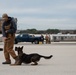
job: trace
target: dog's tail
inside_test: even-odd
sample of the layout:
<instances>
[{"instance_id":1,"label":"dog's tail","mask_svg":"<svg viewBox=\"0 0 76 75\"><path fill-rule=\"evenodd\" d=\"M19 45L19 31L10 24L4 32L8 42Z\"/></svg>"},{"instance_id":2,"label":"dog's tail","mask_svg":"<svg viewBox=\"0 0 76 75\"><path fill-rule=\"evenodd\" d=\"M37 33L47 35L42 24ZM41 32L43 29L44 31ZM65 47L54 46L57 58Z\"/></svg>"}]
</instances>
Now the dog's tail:
<instances>
[{"instance_id":1,"label":"dog's tail","mask_svg":"<svg viewBox=\"0 0 76 75\"><path fill-rule=\"evenodd\" d=\"M49 59L53 57L53 55L49 55L51 56L40 56L46 59Z\"/></svg>"}]
</instances>

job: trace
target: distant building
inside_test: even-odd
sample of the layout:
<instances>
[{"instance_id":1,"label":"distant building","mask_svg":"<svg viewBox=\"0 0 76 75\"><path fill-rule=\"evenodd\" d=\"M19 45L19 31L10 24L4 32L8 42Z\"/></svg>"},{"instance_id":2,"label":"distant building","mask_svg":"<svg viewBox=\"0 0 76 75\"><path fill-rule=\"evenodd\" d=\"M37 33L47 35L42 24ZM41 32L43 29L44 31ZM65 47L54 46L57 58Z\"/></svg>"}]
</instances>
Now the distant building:
<instances>
[{"instance_id":1,"label":"distant building","mask_svg":"<svg viewBox=\"0 0 76 75\"><path fill-rule=\"evenodd\" d=\"M75 34L75 32L76 30L60 30L60 33L65 34Z\"/></svg>"}]
</instances>

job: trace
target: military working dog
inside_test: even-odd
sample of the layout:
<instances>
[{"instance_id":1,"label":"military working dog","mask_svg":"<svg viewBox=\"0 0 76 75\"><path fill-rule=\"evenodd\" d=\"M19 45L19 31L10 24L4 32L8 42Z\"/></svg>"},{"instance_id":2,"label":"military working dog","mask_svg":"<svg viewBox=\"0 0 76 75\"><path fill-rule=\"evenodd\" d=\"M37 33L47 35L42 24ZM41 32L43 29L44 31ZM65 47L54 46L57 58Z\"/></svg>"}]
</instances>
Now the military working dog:
<instances>
[{"instance_id":1,"label":"military working dog","mask_svg":"<svg viewBox=\"0 0 76 75\"><path fill-rule=\"evenodd\" d=\"M17 51L18 55L18 61L14 63L16 64L14 65L22 65L20 64L24 63L28 64L33 62L34 63L30 65L38 65L38 62L40 59L41 58L49 59L53 57L53 55L48 56L44 56L37 53L27 54L23 52L23 46L21 47L15 47L15 51Z\"/></svg>"}]
</instances>

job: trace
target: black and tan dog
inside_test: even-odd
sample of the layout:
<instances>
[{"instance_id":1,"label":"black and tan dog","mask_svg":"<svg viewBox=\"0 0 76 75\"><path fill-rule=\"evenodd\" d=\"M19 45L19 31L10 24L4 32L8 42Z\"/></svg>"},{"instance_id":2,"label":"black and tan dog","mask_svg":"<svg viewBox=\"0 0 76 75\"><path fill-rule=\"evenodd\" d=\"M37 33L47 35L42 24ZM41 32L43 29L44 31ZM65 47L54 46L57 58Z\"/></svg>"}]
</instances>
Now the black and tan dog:
<instances>
[{"instance_id":1,"label":"black and tan dog","mask_svg":"<svg viewBox=\"0 0 76 75\"><path fill-rule=\"evenodd\" d=\"M42 57L46 59L51 59L49 58L53 57L53 55L47 56L43 56L36 53L29 54L23 53L23 46L21 47L15 47L15 51L17 51L18 55L18 61L14 64L18 65L22 65L20 64L24 63L28 64L32 62L35 63L31 65L38 65L38 63L37 62L41 59L39 58L43 58Z\"/></svg>"}]
</instances>

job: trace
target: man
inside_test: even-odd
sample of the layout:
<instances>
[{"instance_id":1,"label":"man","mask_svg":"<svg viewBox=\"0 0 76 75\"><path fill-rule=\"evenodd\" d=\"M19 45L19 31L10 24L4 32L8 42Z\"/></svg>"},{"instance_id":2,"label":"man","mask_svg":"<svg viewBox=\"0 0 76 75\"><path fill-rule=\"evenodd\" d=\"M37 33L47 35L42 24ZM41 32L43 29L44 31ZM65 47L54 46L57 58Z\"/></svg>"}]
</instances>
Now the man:
<instances>
[{"instance_id":1,"label":"man","mask_svg":"<svg viewBox=\"0 0 76 75\"><path fill-rule=\"evenodd\" d=\"M41 33L41 39L43 45L44 43L44 37Z\"/></svg>"},{"instance_id":2,"label":"man","mask_svg":"<svg viewBox=\"0 0 76 75\"><path fill-rule=\"evenodd\" d=\"M2 15L3 22L2 25L2 31L4 44L4 53L5 59L6 61L1 64L11 64L10 55L14 58L12 59L15 59L16 61L17 57L13 49L15 36L15 33L17 29L16 24L15 26L14 20L13 22L11 17L9 17L6 13Z\"/></svg>"},{"instance_id":3,"label":"man","mask_svg":"<svg viewBox=\"0 0 76 75\"><path fill-rule=\"evenodd\" d=\"M46 44L48 44L49 38L47 34L46 34L45 38L46 42Z\"/></svg>"}]
</instances>

